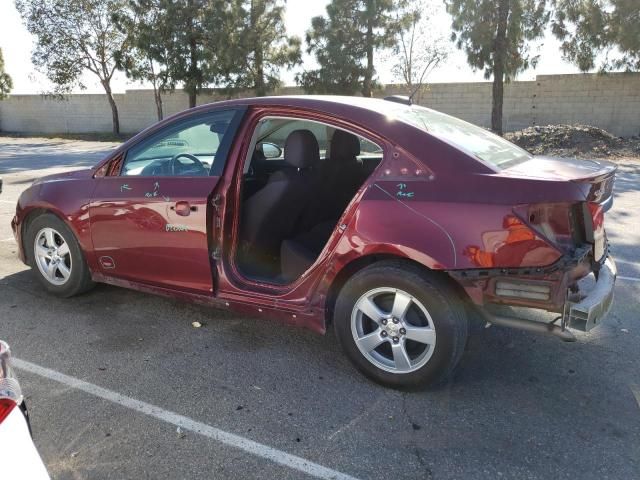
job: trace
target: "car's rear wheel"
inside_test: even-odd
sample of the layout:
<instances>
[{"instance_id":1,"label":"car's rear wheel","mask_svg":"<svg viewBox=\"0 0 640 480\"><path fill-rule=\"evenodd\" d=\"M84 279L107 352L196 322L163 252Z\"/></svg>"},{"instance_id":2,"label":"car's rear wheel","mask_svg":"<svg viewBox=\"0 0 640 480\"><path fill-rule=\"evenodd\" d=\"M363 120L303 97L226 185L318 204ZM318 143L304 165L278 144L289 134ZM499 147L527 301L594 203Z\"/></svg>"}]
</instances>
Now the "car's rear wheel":
<instances>
[{"instance_id":1,"label":"car's rear wheel","mask_svg":"<svg viewBox=\"0 0 640 480\"><path fill-rule=\"evenodd\" d=\"M463 303L443 279L410 263L401 261L384 261L365 268L352 277L343 287L337 299L334 317L335 331L346 354L359 370L376 382L396 388L416 388L434 384L448 377L458 363L464 349L468 332L468 324Z\"/></svg>"},{"instance_id":2,"label":"car's rear wheel","mask_svg":"<svg viewBox=\"0 0 640 480\"><path fill-rule=\"evenodd\" d=\"M25 250L31 267L42 284L49 292L62 297L69 297L83 292L93 287L90 272L81 249L71 230L59 218L52 214L43 214L32 220L27 227L25 242Z\"/></svg>"}]
</instances>

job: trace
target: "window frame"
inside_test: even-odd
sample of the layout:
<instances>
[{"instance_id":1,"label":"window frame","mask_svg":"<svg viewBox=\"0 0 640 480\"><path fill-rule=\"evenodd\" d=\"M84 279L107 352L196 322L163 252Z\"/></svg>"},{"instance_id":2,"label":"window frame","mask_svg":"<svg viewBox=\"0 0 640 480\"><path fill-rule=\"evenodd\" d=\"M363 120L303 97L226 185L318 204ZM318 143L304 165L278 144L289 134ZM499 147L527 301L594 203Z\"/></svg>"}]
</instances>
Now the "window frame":
<instances>
[{"instance_id":1,"label":"window frame","mask_svg":"<svg viewBox=\"0 0 640 480\"><path fill-rule=\"evenodd\" d=\"M132 149L143 148L147 145L151 145L156 142L162 137L173 131L180 131L186 123L191 123L225 112L234 112L226 132L219 145L216 154L209 171L208 176L216 177L221 176L229 159L229 153L239 131L239 128L247 109L246 107L235 107L231 108L222 108L203 112L195 113L186 117L181 117L165 125L131 145L127 149L122 156L116 176L124 177L123 171L129 156ZM147 178L154 178L154 176L140 175L134 175L130 177ZM166 178L198 178L187 176L170 176Z\"/></svg>"}]
</instances>

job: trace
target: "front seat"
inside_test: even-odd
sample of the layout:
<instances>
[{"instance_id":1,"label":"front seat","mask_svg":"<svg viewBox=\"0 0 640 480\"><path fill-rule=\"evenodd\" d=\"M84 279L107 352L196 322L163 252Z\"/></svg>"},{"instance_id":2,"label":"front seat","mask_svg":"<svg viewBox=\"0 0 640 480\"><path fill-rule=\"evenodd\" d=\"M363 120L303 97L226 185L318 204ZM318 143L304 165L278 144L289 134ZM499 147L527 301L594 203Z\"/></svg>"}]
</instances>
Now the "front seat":
<instances>
[{"instance_id":1,"label":"front seat","mask_svg":"<svg viewBox=\"0 0 640 480\"><path fill-rule=\"evenodd\" d=\"M241 236L244 250L256 261L279 258L280 247L283 240L291 236L295 225L301 213L306 207L314 190L315 177L312 170L318 163L320 158L318 141L310 130L297 130L290 133L285 142L284 155L285 168L272 174L266 185L247 200L244 204Z\"/></svg>"}]
</instances>

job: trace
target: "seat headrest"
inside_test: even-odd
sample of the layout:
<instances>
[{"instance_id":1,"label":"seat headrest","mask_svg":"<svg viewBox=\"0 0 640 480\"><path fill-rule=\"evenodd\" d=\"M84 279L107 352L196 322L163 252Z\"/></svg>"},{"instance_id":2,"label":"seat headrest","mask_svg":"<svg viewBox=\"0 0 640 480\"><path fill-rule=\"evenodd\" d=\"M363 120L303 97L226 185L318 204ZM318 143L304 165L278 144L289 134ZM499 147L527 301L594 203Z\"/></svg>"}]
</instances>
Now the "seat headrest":
<instances>
[{"instance_id":1,"label":"seat headrest","mask_svg":"<svg viewBox=\"0 0 640 480\"><path fill-rule=\"evenodd\" d=\"M339 159L351 160L358 156L361 152L360 141L356 135L341 130L336 130L332 136L330 148L330 156L332 160L341 160Z\"/></svg>"},{"instance_id":2,"label":"seat headrest","mask_svg":"<svg viewBox=\"0 0 640 480\"><path fill-rule=\"evenodd\" d=\"M295 130L289 134L285 142L284 155L285 162L291 166L298 168L306 168L314 166L320 161L319 145L317 139L311 131L307 130Z\"/></svg>"}]
</instances>

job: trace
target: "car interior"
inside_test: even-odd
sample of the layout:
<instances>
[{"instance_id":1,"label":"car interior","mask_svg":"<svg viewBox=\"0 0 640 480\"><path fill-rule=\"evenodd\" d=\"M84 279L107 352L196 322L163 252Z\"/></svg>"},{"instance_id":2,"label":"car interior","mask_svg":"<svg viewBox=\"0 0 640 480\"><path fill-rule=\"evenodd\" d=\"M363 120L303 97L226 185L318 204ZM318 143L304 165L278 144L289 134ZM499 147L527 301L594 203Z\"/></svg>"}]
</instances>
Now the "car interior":
<instances>
[{"instance_id":1,"label":"car interior","mask_svg":"<svg viewBox=\"0 0 640 480\"><path fill-rule=\"evenodd\" d=\"M127 176L186 176L190 177L199 176L208 176L219 146L231 120L232 112L224 112L208 118L179 124L175 129L170 129L159 136L135 146L129 151L121 174Z\"/></svg>"},{"instance_id":2,"label":"car interior","mask_svg":"<svg viewBox=\"0 0 640 480\"><path fill-rule=\"evenodd\" d=\"M236 261L241 272L247 277L276 284L288 284L300 277L317 259L348 205L365 181L382 160L383 152L379 146L364 138L322 123L296 119L268 118L261 121L255 132L243 172L240 244Z\"/></svg>"}]
</instances>

